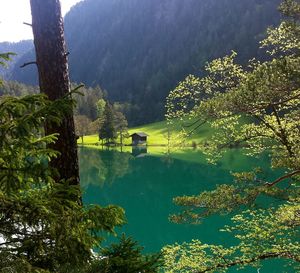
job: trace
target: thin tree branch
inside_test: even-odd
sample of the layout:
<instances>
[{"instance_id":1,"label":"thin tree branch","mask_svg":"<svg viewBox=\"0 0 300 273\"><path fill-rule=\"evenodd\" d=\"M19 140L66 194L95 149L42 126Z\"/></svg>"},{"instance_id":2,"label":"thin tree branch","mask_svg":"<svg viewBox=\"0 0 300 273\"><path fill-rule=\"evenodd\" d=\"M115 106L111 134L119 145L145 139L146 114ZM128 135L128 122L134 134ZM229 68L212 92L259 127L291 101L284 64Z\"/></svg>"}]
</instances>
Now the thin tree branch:
<instances>
[{"instance_id":1,"label":"thin tree branch","mask_svg":"<svg viewBox=\"0 0 300 273\"><path fill-rule=\"evenodd\" d=\"M199 124L188 133L188 136L192 135L195 131L207 122L207 120L205 120Z\"/></svg>"},{"instance_id":2,"label":"thin tree branch","mask_svg":"<svg viewBox=\"0 0 300 273\"><path fill-rule=\"evenodd\" d=\"M297 170L293 172L285 175L279 178L272 182L266 183L266 185L271 186L269 187L273 186L278 183L282 181L295 175L300 173L300 170Z\"/></svg>"},{"instance_id":3,"label":"thin tree branch","mask_svg":"<svg viewBox=\"0 0 300 273\"><path fill-rule=\"evenodd\" d=\"M231 140L226 143L223 144L217 147L220 149L222 149L227 148L233 146L231 145L237 146L247 142L248 141L253 139L262 137L269 138L270 138L270 136L262 134L260 134L258 135L246 137L242 139L238 140Z\"/></svg>"},{"instance_id":4,"label":"thin tree branch","mask_svg":"<svg viewBox=\"0 0 300 273\"><path fill-rule=\"evenodd\" d=\"M293 157L294 155L294 154L290 145L287 137L286 132L283 128L282 125L279 115L279 114L275 106L273 105L271 105L273 111L275 115L277 123L279 127L280 133L281 142L286 148L290 156Z\"/></svg>"},{"instance_id":5,"label":"thin tree branch","mask_svg":"<svg viewBox=\"0 0 300 273\"><path fill-rule=\"evenodd\" d=\"M32 24L25 22L23 22L23 24L28 26L32 27Z\"/></svg>"},{"instance_id":6,"label":"thin tree branch","mask_svg":"<svg viewBox=\"0 0 300 273\"><path fill-rule=\"evenodd\" d=\"M275 102L272 104L276 106L281 105L295 99L299 99L300 98L300 94L294 96L281 101Z\"/></svg>"},{"instance_id":7,"label":"thin tree branch","mask_svg":"<svg viewBox=\"0 0 300 273\"><path fill-rule=\"evenodd\" d=\"M258 120L262 122L265 126L273 131L276 136L280 137L280 135L273 126L270 125L266 120L259 116L255 114L249 113L247 114L251 115Z\"/></svg>"},{"instance_id":8,"label":"thin tree branch","mask_svg":"<svg viewBox=\"0 0 300 273\"><path fill-rule=\"evenodd\" d=\"M200 271L197 271L197 273L204 273L217 270L217 269L222 268L227 268L239 265L245 265L250 264L257 261L261 260L265 260L273 258L287 258L292 259L298 262L300 261L300 257L296 257L290 253L288 252L280 252L278 253L268 253L257 256L252 258L241 260L237 260L227 263L220 263L214 266L212 266Z\"/></svg>"},{"instance_id":9,"label":"thin tree branch","mask_svg":"<svg viewBox=\"0 0 300 273\"><path fill-rule=\"evenodd\" d=\"M35 61L31 61L33 62L28 62L23 64L23 65L20 66L20 68L23 68L29 65L33 64L37 64L37 62Z\"/></svg>"},{"instance_id":10,"label":"thin tree branch","mask_svg":"<svg viewBox=\"0 0 300 273\"><path fill-rule=\"evenodd\" d=\"M188 128L193 126L197 124L197 123L201 121L201 118L197 119L196 121L189 124L187 124L183 125L184 128ZM206 120L204 121L201 123L206 122Z\"/></svg>"}]
</instances>

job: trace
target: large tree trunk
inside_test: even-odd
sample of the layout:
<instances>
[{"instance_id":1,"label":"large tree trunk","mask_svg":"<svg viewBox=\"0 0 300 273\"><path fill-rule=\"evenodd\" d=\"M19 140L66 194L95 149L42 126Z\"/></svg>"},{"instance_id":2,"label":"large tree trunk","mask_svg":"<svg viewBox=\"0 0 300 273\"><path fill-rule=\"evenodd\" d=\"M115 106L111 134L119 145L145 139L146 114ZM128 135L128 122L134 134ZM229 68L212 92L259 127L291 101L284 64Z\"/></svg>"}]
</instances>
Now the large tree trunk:
<instances>
[{"instance_id":1,"label":"large tree trunk","mask_svg":"<svg viewBox=\"0 0 300 273\"><path fill-rule=\"evenodd\" d=\"M46 94L50 100L57 100L70 92L70 83L68 69L66 48L64 36L63 20L61 14L61 8L59 0L30 0L32 17L32 26L34 37L34 42L36 53L36 59L39 75L39 83L41 92ZM71 113L65 117L60 126L48 122L45 126L45 134L59 133L59 137L55 144L51 144L51 148L60 152L61 154L58 158L51 160L50 165L58 170L59 176L55 179L58 181L61 179L71 179L71 184L79 185L79 173L77 147L74 124L73 114Z\"/></svg>"}]
</instances>

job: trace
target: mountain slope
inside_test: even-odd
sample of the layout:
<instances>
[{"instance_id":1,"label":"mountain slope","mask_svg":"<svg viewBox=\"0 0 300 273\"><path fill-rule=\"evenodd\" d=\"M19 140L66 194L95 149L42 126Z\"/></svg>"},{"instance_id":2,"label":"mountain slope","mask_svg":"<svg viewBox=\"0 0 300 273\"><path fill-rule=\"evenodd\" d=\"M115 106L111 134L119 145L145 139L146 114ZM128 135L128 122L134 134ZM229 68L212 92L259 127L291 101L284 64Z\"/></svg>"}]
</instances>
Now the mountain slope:
<instances>
[{"instance_id":1,"label":"mountain slope","mask_svg":"<svg viewBox=\"0 0 300 273\"><path fill-rule=\"evenodd\" d=\"M109 100L117 101L130 102L127 111L131 124L139 124L161 119L164 112L165 97L188 73L199 74L205 62L229 53L232 49L239 52L239 57L241 62L260 54L258 47L258 41L263 37L266 27L277 24L279 20L279 15L277 11L278 0L131 0L86 0L76 5L65 17L65 30L70 53L70 67L72 81L83 82L89 85L99 84L108 91ZM14 79L32 82L32 76L28 75L29 68L20 72L15 72Z\"/></svg>"},{"instance_id":2,"label":"mountain slope","mask_svg":"<svg viewBox=\"0 0 300 273\"><path fill-rule=\"evenodd\" d=\"M1 77L5 78L9 78L12 70L14 66L23 56L25 54L33 47L33 42L30 40L23 40L23 41L11 43L12 42L1 42L0 45L0 52L3 53L8 52L12 52L16 54L17 55L12 57L12 61L8 63L8 67L6 68L0 67L0 73Z\"/></svg>"}]
</instances>

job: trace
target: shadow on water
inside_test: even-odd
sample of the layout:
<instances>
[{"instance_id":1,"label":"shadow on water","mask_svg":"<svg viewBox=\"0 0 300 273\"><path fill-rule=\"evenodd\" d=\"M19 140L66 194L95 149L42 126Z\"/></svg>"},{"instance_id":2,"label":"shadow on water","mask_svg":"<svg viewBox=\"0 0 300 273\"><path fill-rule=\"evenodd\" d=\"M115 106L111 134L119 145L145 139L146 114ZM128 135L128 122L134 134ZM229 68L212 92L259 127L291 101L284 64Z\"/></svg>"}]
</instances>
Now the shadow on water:
<instances>
[{"instance_id":1,"label":"shadow on water","mask_svg":"<svg viewBox=\"0 0 300 273\"><path fill-rule=\"evenodd\" d=\"M121 228L120 233L124 232L128 235L134 237L141 245L145 246L145 252L151 252L158 251L166 244L180 243L194 239L198 239L206 243L221 244L229 245L235 241L225 233L217 232L223 226L230 223L230 216L211 216L200 225L180 225L172 223L167 219L170 214L177 212L178 208L172 203L172 199L177 196L188 195L194 195L204 191L214 189L217 184L232 183L232 178L229 168L239 171L241 164L249 170L258 165L267 170L269 164L267 156L259 161L254 158L243 158L239 155L238 159L233 155L228 155L225 161L215 165L205 164L203 159L198 162L175 159L171 157L148 156L136 157L136 153L125 152L121 153L113 150L97 150L81 148L80 152L81 181L84 192L83 200L87 204L98 204L102 205L115 204L125 208L128 223ZM256 272L254 268L241 271L244 272ZM279 271L269 271L267 273L274 273Z\"/></svg>"}]
</instances>

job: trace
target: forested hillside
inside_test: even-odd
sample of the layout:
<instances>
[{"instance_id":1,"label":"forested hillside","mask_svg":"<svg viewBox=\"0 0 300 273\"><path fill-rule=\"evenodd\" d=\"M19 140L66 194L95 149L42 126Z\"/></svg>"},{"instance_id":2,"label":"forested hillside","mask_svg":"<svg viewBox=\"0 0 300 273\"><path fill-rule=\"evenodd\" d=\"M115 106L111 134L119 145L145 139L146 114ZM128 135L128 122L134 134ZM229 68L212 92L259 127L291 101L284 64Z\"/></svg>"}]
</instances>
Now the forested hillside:
<instances>
[{"instance_id":1,"label":"forested hillside","mask_svg":"<svg viewBox=\"0 0 300 273\"><path fill-rule=\"evenodd\" d=\"M108 91L108 98L113 101L129 102L126 113L131 124L139 124L162 119L164 112L165 96L188 74L201 74L200 69L206 62L229 53L232 49L239 52L239 59L242 63L255 56L262 57L259 48L258 42L264 35L266 27L278 24L279 18L277 7L280 1L275 0L157 0L86 0L76 5L65 17L66 36L70 53L71 80L93 86L99 84ZM21 71L16 65L13 75L13 79L32 84L35 78L31 75L34 68L27 67ZM28 54L18 62L32 61L33 57Z\"/></svg>"},{"instance_id":2,"label":"forested hillside","mask_svg":"<svg viewBox=\"0 0 300 273\"><path fill-rule=\"evenodd\" d=\"M33 47L33 42L30 40L22 40L24 41L16 42L1 42L0 45L0 52L12 52L16 54L12 59L8 66L6 68L0 67L0 75L4 76L5 77L10 77L10 73L15 63L26 53Z\"/></svg>"}]
</instances>

